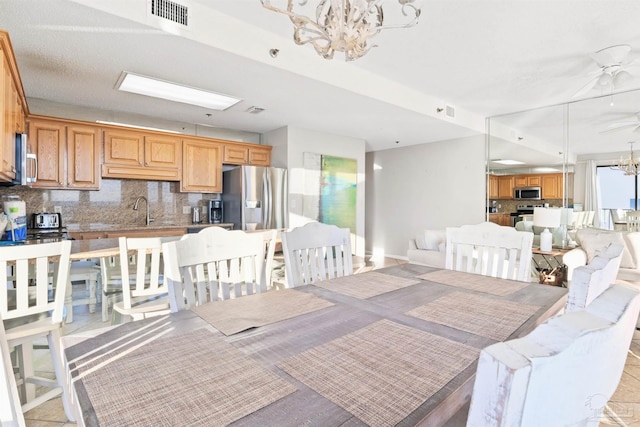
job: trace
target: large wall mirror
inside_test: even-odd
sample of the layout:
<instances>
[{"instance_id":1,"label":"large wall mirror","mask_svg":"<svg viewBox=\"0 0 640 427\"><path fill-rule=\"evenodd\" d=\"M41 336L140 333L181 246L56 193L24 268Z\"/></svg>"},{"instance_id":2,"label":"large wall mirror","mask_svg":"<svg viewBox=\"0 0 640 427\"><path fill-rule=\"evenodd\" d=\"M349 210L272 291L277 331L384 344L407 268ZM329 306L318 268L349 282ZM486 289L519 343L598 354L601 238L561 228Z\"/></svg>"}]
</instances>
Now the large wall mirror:
<instances>
[{"instance_id":1,"label":"large wall mirror","mask_svg":"<svg viewBox=\"0 0 640 427\"><path fill-rule=\"evenodd\" d=\"M575 212L593 212L589 225L607 229L626 228L625 219L626 211L639 209L637 175L633 172L627 173L616 166L629 160L632 147L640 151L640 90L608 94L559 105L493 117L487 120L487 210L489 220L506 225L513 225L531 212L535 206L553 206L573 208ZM531 191L517 192L516 190L530 187Z\"/></svg>"}]
</instances>

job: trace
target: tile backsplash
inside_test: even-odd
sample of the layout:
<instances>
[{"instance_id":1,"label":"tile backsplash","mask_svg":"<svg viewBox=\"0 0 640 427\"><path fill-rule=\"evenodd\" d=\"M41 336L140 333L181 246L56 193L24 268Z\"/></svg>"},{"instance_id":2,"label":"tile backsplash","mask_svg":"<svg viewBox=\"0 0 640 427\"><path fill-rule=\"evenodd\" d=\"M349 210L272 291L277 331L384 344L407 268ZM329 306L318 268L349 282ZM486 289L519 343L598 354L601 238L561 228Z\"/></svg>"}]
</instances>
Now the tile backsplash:
<instances>
[{"instance_id":1,"label":"tile backsplash","mask_svg":"<svg viewBox=\"0 0 640 427\"><path fill-rule=\"evenodd\" d=\"M218 198L217 194L187 193L179 193L179 182L170 182L116 179L102 179L101 189L97 191L79 190L59 190L33 189L24 186L0 187L0 196L15 194L25 201L28 218L32 213L45 212L54 212L57 206L61 209L63 225L71 230L75 229L88 230L92 227L108 225L119 226L130 226L145 225L145 202L141 201L138 211L132 209L137 196L145 196L149 202L150 217L155 219L155 225L187 225L191 223L191 211L187 214L183 213L183 206L200 207L202 220L208 220L203 207L207 205L207 200Z\"/></svg>"}]
</instances>

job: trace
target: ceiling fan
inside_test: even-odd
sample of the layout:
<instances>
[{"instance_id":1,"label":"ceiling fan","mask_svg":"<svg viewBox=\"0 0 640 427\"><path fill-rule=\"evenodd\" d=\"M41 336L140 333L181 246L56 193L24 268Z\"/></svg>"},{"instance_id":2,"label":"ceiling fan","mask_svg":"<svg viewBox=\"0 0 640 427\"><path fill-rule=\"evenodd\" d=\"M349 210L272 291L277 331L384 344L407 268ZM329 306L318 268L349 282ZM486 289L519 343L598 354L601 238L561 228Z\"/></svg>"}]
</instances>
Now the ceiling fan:
<instances>
[{"instance_id":1,"label":"ceiling fan","mask_svg":"<svg viewBox=\"0 0 640 427\"><path fill-rule=\"evenodd\" d=\"M608 125L605 129L599 132L602 134L627 129L631 132L640 132L640 112L634 114L633 118L629 118L631 119L612 123Z\"/></svg>"},{"instance_id":2,"label":"ceiling fan","mask_svg":"<svg viewBox=\"0 0 640 427\"><path fill-rule=\"evenodd\" d=\"M590 78L588 82L573 95L573 98L579 97L594 89L609 89L612 91L622 86L633 78L631 74L628 70L633 66L640 65L640 57L630 61L628 57L631 50L631 46L626 44L622 44L604 48L590 55L599 67L597 70L588 74Z\"/></svg>"}]
</instances>

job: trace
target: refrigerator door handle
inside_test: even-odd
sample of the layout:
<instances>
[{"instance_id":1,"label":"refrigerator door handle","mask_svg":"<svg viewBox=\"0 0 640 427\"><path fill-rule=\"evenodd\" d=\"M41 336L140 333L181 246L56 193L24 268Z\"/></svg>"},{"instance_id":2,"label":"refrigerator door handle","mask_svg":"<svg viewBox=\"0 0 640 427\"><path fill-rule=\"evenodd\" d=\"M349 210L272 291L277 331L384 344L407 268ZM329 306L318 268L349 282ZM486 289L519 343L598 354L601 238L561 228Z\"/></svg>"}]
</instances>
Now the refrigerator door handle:
<instances>
[{"instance_id":1,"label":"refrigerator door handle","mask_svg":"<svg viewBox=\"0 0 640 427\"><path fill-rule=\"evenodd\" d=\"M273 208L273 196L270 169L265 168L264 174L263 185L263 229L269 229L272 222Z\"/></svg>"}]
</instances>

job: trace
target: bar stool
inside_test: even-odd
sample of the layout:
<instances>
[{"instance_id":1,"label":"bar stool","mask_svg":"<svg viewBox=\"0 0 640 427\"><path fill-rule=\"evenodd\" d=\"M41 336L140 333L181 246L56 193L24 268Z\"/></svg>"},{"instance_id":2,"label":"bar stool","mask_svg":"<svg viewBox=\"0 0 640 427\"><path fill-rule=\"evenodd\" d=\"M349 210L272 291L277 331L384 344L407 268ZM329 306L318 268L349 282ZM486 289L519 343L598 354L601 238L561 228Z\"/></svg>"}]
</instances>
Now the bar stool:
<instances>
[{"instance_id":1,"label":"bar stool","mask_svg":"<svg viewBox=\"0 0 640 427\"><path fill-rule=\"evenodd\" d=\"M96 302L101 302L100 281L100 267L94 260L83 260L81 261L72 261L70 265L69 277L65 299L66 316L65 323L73 323L73 306L88 304L90 313L95 313ZM84 281L89 292L88 298L72 299L72 282Z\"/></svg>"}]
</instances>

